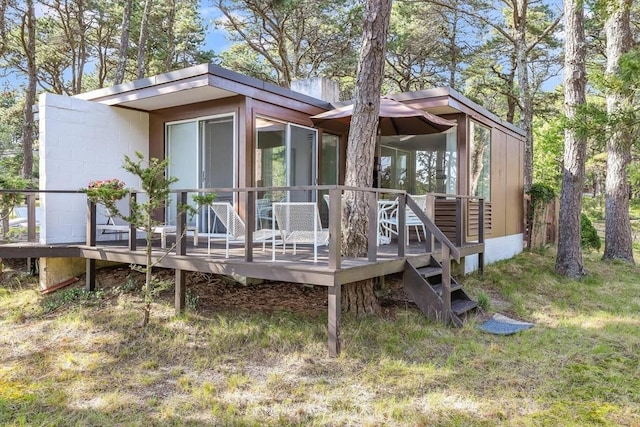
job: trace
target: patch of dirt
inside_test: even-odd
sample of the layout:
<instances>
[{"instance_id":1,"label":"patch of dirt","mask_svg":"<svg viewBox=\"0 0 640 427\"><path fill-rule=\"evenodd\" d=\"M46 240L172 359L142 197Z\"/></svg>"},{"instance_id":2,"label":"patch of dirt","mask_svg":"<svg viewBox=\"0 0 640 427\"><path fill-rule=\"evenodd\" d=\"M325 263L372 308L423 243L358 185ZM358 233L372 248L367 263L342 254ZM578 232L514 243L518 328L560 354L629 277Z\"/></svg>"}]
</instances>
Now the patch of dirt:
<instances>
[{"instance_id":1,"label":"patch of dirt","mask_svg":"<svg viewBox=\"0 0 640 427\"><path fill-rule=\"evenodd\" d=\"M237 310L251 312L272 312L283 311L314 316L327 315L327 287L284 282L274 282L266 281L261 283L244 285L225 276L195 272L186 272L186 301L189 308L196 307L199 313L205 314L223 310ZM141 288L144 282L144 274L134 271L125 265L98 269L96 273L97 289L110 289L118 287L129 293ZM379 286L378 298L385 315L393 317L397 309L417 308L404 293L400 275L386 277L384 285ZM160 299L169 304L173 304L174 297L173 286L174 277L173 270L156 268L153 273L156 278L169 282L169 290L162 292ZM25 269L26 263L22 260L4 260L15 269ZM85 287L85 275L81 275L73 287Z\"/></svg>"}]
</instances>

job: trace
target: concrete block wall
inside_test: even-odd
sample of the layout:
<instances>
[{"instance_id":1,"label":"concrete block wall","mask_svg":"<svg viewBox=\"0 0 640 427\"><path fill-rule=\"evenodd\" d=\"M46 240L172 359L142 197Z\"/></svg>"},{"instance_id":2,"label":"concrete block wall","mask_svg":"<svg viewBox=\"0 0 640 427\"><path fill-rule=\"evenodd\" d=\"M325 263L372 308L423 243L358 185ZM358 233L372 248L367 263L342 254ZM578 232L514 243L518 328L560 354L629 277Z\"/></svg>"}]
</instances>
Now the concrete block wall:
<instances>
[{"instance_id":1,"label":"concrete block wall","mask_svg":"<svg viewBox=\"0 0 640 427\"><path fill-rule=\"evenodd\" d=\"M523 234L515 234L496 238L488 238L485 242L485 256L484 260L486 265L506 259L512 258L523 251L524 239ZM464 273L466 274L474 272L478 269L478 255L474 255L465 257L465 264Z\"/></svg>"},{"instance_id":2,"label":"concrete block wall","mask_svg":"<svg viewBox=\"0 0 640 427\"><path fill-rule=\"evenodd\" d=\"M124 155L133 156L137 150L148 156L149 148L149 118L147 113L114 107L66 96L44 93L39 100L39 156L40 189L61 190L76 190L86 187L91 180L118 178L124 181L128 187L139 188L139 180L122 169ZM41 194L43 216L40 221L40 244L81 242L86 240L86 196L82 194Z\"/></svg>"}]
</instances>

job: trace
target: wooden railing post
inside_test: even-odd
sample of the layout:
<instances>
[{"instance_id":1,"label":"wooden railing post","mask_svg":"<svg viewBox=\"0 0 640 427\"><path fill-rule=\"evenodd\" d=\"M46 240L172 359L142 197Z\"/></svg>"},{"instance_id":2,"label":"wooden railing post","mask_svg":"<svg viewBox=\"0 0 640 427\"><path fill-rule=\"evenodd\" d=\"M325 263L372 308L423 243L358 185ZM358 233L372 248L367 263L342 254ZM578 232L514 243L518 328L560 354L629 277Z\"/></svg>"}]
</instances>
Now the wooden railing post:
<instances>
[{"instance_id":1,"label":"wooden railing post","mask_svg":"<svg viewBox=\"0 0 640 427\"><path fill-rule=\"evenodd\" d=\"M86 242L87 246L96 247L96 222L97 218L96 209L96 205L91 200L87 199L86 229ZM95 291L96 275L96 260L87 258L85 265L85 289L88 291Z\"/></svg>"},{"instance_id":2,"label":"wooden railing post","mask_svg":"<svg viewBox=\"0 0 640 427\"><path fill-rule=\"evenodd\" d=\"M430 220L435 223L435 204L436 202L435 195L431 194L427 194L426 198L425 207L425 213ZM425 251L426 253L430 253L434 251L435 240L433 234L426 226L425 229L426 234Z\"/></svg>"},{"instance_id":3,"label":"wooden railing post","mask_svg":"<svg viewBox=\"0 0 640 427\"><path fill-rule=\"evenodd\" d=\"M398 257L404 257L405 253L406 239L408 238L407 234L406 225L406 197L407 197L406 193L398 196L398 209L397 218L398 222L397 229L398 233L397 235L398 253Z\"/></svg>"},{"instance_id":4,"label":"wooden railing post","mask_svg":"<svg viewBox=\"0 0 640 427\"><path fill-rule=\"evenodd\" d=\"M253 232L255 229L256 214L255 210L256 206L256 200L255 193L250 190L243 194L245 201L245 208L246 216L245 225L246 223L245 232L245 262L253 262Z\"/></svg>"},{"instance_id":5,"label":"wooden railing post","mask_svg":"<svg viewBox=\"0 0 640 427\"><path fill-rule=\"evenodd\" d=\"M484 198L479 198L478 225L478 243L483 244L485 240L484 212L484 208L485 204ZM484 271L484 250L478 254L478 268L481 275Z\"/></svg>"},{"instance_id":6,"label":"wooden railing post","mask_svg":"<svg viewBox=\"0 0 640 427\"><path fill-rule=\"evenodd\" d=\"M137 251L137 229L133 224L129 224L129 250L133 251ZM137 193L129 193L129 215L133 210L133 206L135 205L137 198Z\"/></svg>"},{"instance_id":7,"label":"wooden railing post","mask_svg":"<svg viewBox=\"0 0 640 427\"><path fill-rule=\"evenodd\" d=\"M456 214L455 218L456 224L456 236L455 243L456 247L462 247L465 233L463 217L463 201L461 197L456 197Z\"/></svg>"},{"instance_id":8,"label":"wooden railing post","mask_svg":"<svg viewBox=\"0 0 640 427\"><path fill-rule=\"evenodd\" d=\"M29 242L36 242L36 198L34 193L30 193L26 195L27 211L27 233Z\"/></svg>"},{"instance_id":9,"label":"wooden railing post","mask_svg":"<svg viewBox=\"0 0 640 427\"><path fill-rule=\"evenodd\" d=\"M442 243L442 290L443 312L443 321L447 324L451 318L451 260L449 247Z\"/></svg>"},{"instance_id":10,"label":"wooden railing post","mask_svg":"<svg viewBox=\"0 0 640 427\"><path fill-rule=\"evenodd\" d=\"M86 242L87 246L96 246L96 222L97 218L96 209L96 205L91 200L87 199L86 228Z\"/></svg>"},{"instance_id":11,"label":"wooden railing post","mask_svg":"<svg viewBox=\"0 0 640 427\"><path fill-rule=\"evenodd\" d=\"M329 254L328 265L330 269L337 270L341 268L341 228L342 206L342 193L340 189L337 188L329 190Z\"/></svg>"},{"instance_id":12,"label":"wooden railing post","mask_svg":"<svg viewBox=\"0 0 640 427\"><path fill-rule=\"evenodd\" d=\"M187 192L181 191L176 194L176 240L175 253L178 255L186 255L186 231L187 227L186 220L187 214L184 207L187 205Z\"/></svg>"},{"instance_id":13,"label":"wooden railing post","mask_svg":"<svg viewBox=\"0 0 640 427\"><path fill-rule=\"evenodd\" d=\"M378 219L378 210L376 193L371 191L367 193L368 207L368 262L376 262L377 258L377 246L379 230Z\"/></svg>"}]
</instances>

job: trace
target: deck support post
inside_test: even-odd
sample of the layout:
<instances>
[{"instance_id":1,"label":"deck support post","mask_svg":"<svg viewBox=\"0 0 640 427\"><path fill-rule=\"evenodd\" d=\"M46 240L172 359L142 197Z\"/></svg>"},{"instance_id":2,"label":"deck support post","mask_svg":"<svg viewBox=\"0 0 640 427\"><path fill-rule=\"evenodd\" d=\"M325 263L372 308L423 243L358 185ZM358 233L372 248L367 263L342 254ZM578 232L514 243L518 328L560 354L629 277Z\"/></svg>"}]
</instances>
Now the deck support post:
<instances>
[{"instance_id":1,"label":"deck support post","mask_svg":"<svg viewBox=\"0 0 640 427\"><path fill-rule=\"evenodd\" d=\"M95 291L96 279L96 259L86 259L86 265L85 286L85 290L91 292Z\"/></svg>"},{"instance_id":2,"label":"deck support post","mask_svg":"<svg viewBox=\"0 0 640 427\"><path fill-rule=\"evenodd\" d=\"M185 270L179 269L175 269L175 312L176 316L184 312L185 309L186 293L185 287L186 283L185 278Z\"/></svg>"},{"instance_id":3,"label":"deck support post","mask_svg":"<svg viewBox=\"0 0 640 427\"><path fill-rule=\"evenodd\" d=\"M341 285L339 284L328 287L328 341L329 357L337 357L340 353L340 327L341 305Z\"/></svg>"}]
</instances>

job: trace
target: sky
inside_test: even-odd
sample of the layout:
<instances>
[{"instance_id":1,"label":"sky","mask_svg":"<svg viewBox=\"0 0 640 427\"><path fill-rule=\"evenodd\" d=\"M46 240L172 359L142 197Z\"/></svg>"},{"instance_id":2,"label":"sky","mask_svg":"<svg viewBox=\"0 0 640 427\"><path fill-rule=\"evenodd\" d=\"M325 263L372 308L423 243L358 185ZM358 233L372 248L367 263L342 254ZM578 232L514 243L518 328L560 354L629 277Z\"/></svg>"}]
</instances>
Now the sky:
<instances>
[{"instance_id":1,"label":"sky","mask_svg":"<svg viewBox=\"0 0 640 427\"><path fill-rule=\"evenodd\" d=\"M203 23L206 25L205 41L204 50L213 50L216 55L226 50L230 46L230 42L226 38L226 31L221 29L215 29L214 21L221 16L220 11L212 5L212 0L200 0L199 8ZM0 91L17 87L25 80L14 75L2 75L5 73L0 73ZM36 10L36 15L43 13Z\"/></svg>"},{"instance_id":2,"label":"sky","mask_svg":"<svg viewBox=\"0 0 640 427\"><path fill-rule=\"evenodd\" d=\"M203 22L207 27L205 43L205 50L212 50L217 54L227 49L230 44L226 39L226 31L221 29L216 29L213 22L221 16L220 10L211 5L211 0L200 0L200 12Z\"/></svg>"}]
</instances>

